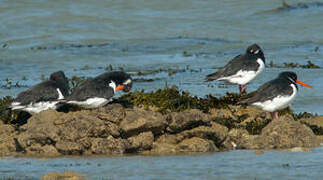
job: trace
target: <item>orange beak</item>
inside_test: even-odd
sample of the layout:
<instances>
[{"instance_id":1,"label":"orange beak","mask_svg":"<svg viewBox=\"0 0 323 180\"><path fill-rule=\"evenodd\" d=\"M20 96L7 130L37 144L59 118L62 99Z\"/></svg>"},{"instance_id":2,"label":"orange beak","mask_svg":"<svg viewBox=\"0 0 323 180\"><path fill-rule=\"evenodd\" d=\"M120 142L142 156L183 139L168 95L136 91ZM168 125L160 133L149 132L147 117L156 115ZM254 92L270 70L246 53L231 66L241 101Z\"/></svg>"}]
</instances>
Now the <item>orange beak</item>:
<instances>
[{"instance_id":1,"label":"orange beak","mask_svg":"<svg viewBox=\"0 0 323 180\"><path fill-rule=\"evenodd\" d=\"M116 87L116 89L117 91L122 90L126 87L122 85L120 85Z\"/></svg>"},{"instance_id":2,"label":"orange beak","mask_svg":"<svg viewBox=\"0 0 323 180\"><path fill-rule=\"evenodd\" d=\"M297 83L306 87L311 88L313 87L301 81L297 80L296 79L296 83Z\"/></svg>"}]
</instances>

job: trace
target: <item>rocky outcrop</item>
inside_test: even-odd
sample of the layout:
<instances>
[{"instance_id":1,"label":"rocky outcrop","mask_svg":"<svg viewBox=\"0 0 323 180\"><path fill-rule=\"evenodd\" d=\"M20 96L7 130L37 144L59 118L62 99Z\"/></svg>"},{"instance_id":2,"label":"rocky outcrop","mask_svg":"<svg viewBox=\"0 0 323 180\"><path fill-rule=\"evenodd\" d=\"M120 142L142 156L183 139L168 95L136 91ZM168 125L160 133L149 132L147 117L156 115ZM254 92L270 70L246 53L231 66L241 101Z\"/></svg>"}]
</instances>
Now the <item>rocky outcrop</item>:
<instances>
[{"instance_id":1,"label":"rocky outcrop","mask_svg":"<svg viewBox=\"0 0 323 180\"><path fill-rule=\"evenodd\" d=\"M281 118L274 120L270 123L263 129L260 137L263 143L262 148L269 149L282 149L298 147L315 147L319 146L319 142L312 130L308 127L296 121L290 116L287 115Z\"/></svg>"},{"instance_id":2,"label":"rocky outcrop","mask_svg":"<svg viewBox=\"0 0 323 180\"><path fill-rule=\"evenodd\" d=\"M85 178L78 173L73 171L65 171L61 173L53 172L51 172L44 175L41 179L42 180L85 180Z\"/></svg>"},{"instance_id":3,"label":"rocky outcrop","mask_svg":"<svg viewBox=\"0 0 323 180\"><path fill-rule=\"evenodd\" d=\"M323 135L323 116L315 116L317 117L303 118L299 120L299 121L304 124L311 128L316 135Z\"/></svg>"},{"instance_id":4,"label":"rocky outcrop","mask_svg":"<svg viewBox=\"0 0 323 180\"><path fill-rule=\"evenodd\" d=\"M136 108L125 108L118 104L113 104L106 107L90 110L84 110L66 113L50 110L42 112L31 117L25 125L17 127L0 123L0 156L15 155L40 156L83 155L119 155L131 153L155 154L201 153L237 149L286 149L298 147L309 148L319 146L319 141L310 128L302 123L310 123L316 127L320 127L316 119L312 120L304 119L296 122L291 116L284 116L276 120L271 120L269 114L251 107L243 108L236 106L230 106L224 109L213 109L208 113L204 113L199 110L193 109L182 112L173 112L164 115L158 112Z\"/></svg>"},{"instance_id":5,"label":"rocky outcrop","mask_svg":"<svg viewBox=\"0 0 323 180\"><path fill-rule=\"evenodd\" d=\"M270 122L262 131L260 135L250 135L246 130L242 129L232 129L229 133L228 137L224 143L225 147L228 149L286 149L298 147L316 147L320 145L320 142L311 129L308 127L295 120L290 116L286 115Z\"/></svg>"}]
</instances>

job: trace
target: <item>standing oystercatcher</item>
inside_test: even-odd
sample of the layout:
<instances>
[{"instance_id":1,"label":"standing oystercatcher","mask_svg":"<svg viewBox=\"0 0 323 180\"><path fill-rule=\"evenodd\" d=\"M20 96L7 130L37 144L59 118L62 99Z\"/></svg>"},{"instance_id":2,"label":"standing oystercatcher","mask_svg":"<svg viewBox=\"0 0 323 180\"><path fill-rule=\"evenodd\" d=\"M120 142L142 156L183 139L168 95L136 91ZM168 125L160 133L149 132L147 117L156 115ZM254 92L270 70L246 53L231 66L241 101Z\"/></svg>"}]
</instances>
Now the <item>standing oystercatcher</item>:
<instances>
[{"instance_id":1,"label":"standing oystercatcher","mask_svg":"<svg viewBox=\"0 0 323 180\"><path fill-rule=\"evenodd\" d=\"M13 110L19 110L26 111L30 113L38 113L45 110L50 109L57 109L57 104L60 100L64 99L64 97L68 95L69 88L68 81L63 71L58 71L51 74L49 80L43 82L33 86L29 89L18 94L18 95L11 104L9 108Z\"/></svg>"},{"instance_id":2,"label":"standing oystercatcher","mask_svg":"<svg viewBox=\"0 0 323 180\"><path fill-rule=\"evenodd\" d=\"M271 112L272 118L278 119L278 111L285 108L289 106L292 101L296 96L298 89L297 83L309 88L313 88L311 86L305 83L298 80L296 73L292 72L281 72L277 78L266 83L261 86L256 92L253 96L238 103L241 104L245 104L254 106L261 109L265 111Z\"/></svg>"},{"instance_id":3,"label":"standing oystercatcher","mask_svg":"<svg viewBox=\"0 0 323 180\"><path fill-rule=\"evenodd\" d=\"M254 78L264 70L265 66L265 59L264 54L262 50L257 44L253 44L247 48L246 53L242 55L241 54L237 56L233 59L226 65L222 68L220 68L217 72L207 75L206 80L207 81L214 81L212 80L225 81L235 84L239 84L239 87L240 93L247 93L247 91L246 84L253 80Z\"/></svg>"},{"instance_id":4,"label":"standing oystercatcher","mask_svg":"<svg viewBox=\"0 0 323 180\"><path fill-rule=\"evenodd\" d=\"M92 79L87 79L84 83L74 89L70 96L66 98L66 102L64 103L70 104L77 105L84 108L90 108L88 109L94 108L101 107L105 105L112 100L112 98L117 91L122 90L126 92L130 91L132 84L132 80L129 74L120 71L112 72L102 74Z\"/></svg>"}]
</instances>

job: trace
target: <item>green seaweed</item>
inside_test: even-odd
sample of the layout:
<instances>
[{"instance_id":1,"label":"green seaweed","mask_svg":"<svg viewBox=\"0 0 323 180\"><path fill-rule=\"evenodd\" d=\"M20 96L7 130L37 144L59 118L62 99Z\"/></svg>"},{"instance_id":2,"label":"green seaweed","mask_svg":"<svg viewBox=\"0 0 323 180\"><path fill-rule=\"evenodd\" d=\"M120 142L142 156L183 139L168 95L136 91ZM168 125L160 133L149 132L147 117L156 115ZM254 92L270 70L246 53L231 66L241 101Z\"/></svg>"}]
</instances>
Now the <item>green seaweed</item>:
<instances>
[{"instance_id":1,"label":"green seaweed","mask_svg":"<svg viewBox=\"0 0 323 180\"><path fill-rule=\"evenodd\" d=\"M146 109L155 108L159 112L164 114L168 112L179 112L190 109L199 109L204 112L208 112L212 108L228 108L228 105L232 105L247 97L248 96L232 93L227 93L225 97L218 98L208 94L205 98L201 98L194 96L190 96L189 91L181 91L175 86L171 86L173 87L163 89L159 89L153 92L144 93L144 90L140 91L130 92L132 93L125 94L117 99L117 101L126 107L140 106Z\"/></svg>"},{"instance_id":2,"label":"green seaweed","mask_svg":"<svg viewBox=\"0 0 323 180\"><path fill-rule=\"evenodd\" d=\"M1 121L6 124L13 124L22 125L26 123L28 118L32 117L31 116L29 113L22 111L13 111L7 107L11 104L11 103L13 100L13 98L9 96L7 96L0 99L0 121Z\"/></svg>"},{"instance_id":3,"label":"green seaweed","mask_svg":"<svg viewBox=\"0 0 323 180\"><path fill-rule=\"evenodd\" d=\"M245 129L246 127L246 129L249 133L250 134L254 135L256 134L260 134L263 128L271 122L271 119L264 119L260 121L261 120L255 119L257 120L253 121L247 123Z\"/></svg>"},{"instance_id":4,"label":"green seaweed","mask_svg":"<svg viewBox=\"0 0 323 180\"><path fill-rule=\"evenodd\" d=\"M310 61L307 61L307 64L303 64L303 65L298 63L290 62L285 62L281 65L276 64L272 61L270 61L269 65L266 67L273 68L297 68L312 69L316 69L321 68L321 67L317 65Z\"/></svg>"}]
</instances>

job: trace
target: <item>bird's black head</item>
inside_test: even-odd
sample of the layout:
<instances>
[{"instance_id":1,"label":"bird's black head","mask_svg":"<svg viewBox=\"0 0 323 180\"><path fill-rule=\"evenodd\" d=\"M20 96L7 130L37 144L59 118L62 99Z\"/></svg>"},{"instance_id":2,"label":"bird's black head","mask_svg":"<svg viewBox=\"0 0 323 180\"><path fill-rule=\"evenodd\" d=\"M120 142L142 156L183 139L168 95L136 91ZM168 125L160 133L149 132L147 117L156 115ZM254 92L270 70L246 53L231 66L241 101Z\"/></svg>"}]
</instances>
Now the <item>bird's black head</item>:
<instances>
[{"instance_id":1,"label":"bird's black head","mask_svg":"<svg viewBox=\"0 0 323 180\"><path fill-rule=\"evenodd\" d=\"M113 71L115 72L111 72L105 73L97 77L98 78L102 78L105 82L109 84L112 80L116 85L116 89L119 90L123 90L125 92L129 92L131 90L132 86L132 80L130 75L124 72L120 71Z\"/></svg>"},{"instance_id":2,"label":"bird's black head","mask_svg":"<svg viewBox=\"0 0 323 180\"><path fill-rule=\"evenodd\" d=\"M291 83L295 84L296 86L296 83L309 88L313 88L311 86L303 82L298 80L297 77L296 73L290 71L287 71L283 72L279 74L279 78L282 78L287 80Z\"/></svg>"},{"instance_id":3,"label":"bird's black head","mask_svg":"<svg viewBox=\"0 0 323 180\"><path fill-rule=\"evenodd\" d=\"M297 77L296 73L289 71L284 71L286 72L282 72L279 74L279 78L283 78L286 79L292 83L294 83L295 85L297 78Z\"/></svg>"},{"instance_id":4,"label":"bird's black head","mask_svg":"<svg viewBox=\"0 0 323 180\"><path fill-rule=\"evenodd\" d=\"M69 87L69 83L68 79L65 75L63 71L59 71L52 73L50 76L50 80L55 81L58 86L60 89L64 96L68 95Z\"/></svg>"},{"instance_id":5,"label":"bird's black head","mask_svg":"<svg viewBox=\"0 0 323 180\"><path fill-rule=\"evenodd\" d=\"M50 80L56 81L61 83L68 84L68 80L63 71L59 71L52 73L50 76Z\"/></svg>"},{"instance_id":6,"label":"bird's black head","mask_svg":"<svg viewBox=\"0 0 323 180\"><path fill-rule=\"evenodd\" d=\"M264 62L265 64L265 59L264 54L262 50L259 45L255 44L253 44L247 48L246 52L247 54L256 56L257 58L261 58Z\"/></svg>"}]
</instances>

